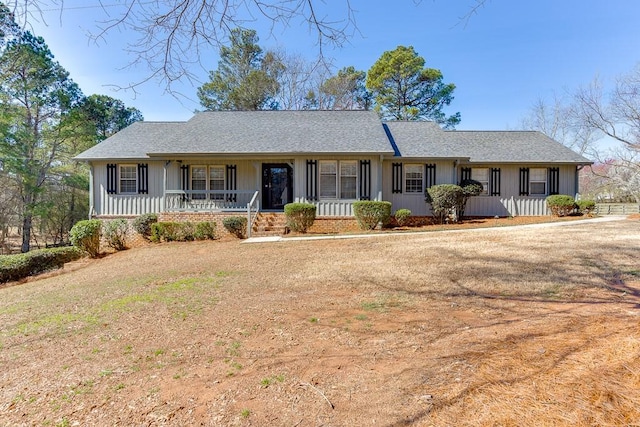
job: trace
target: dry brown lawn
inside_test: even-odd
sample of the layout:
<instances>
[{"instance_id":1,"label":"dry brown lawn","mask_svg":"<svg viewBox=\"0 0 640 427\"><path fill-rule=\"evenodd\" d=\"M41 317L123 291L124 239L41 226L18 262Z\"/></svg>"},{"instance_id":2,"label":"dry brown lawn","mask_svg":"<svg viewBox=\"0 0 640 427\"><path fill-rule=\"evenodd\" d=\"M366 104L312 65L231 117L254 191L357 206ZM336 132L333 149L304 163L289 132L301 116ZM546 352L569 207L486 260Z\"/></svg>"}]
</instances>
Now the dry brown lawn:
<instances>
[{"instance_id":1,"label":"dry brown lawn","mask_svg":"<svg viewBox=\"0 0 640 427\"><path fill-rule=\"evenodd\" d=\"M640 425L640 219L533 229L504 228L446 233L409 234L361 239L242 244L236 241L165 244L128 250L96 260L82 260L67 266L63 272L0 289L0 425L70 426L141 425L270 426L627 426Z\"/></svg>"}]
</instances>

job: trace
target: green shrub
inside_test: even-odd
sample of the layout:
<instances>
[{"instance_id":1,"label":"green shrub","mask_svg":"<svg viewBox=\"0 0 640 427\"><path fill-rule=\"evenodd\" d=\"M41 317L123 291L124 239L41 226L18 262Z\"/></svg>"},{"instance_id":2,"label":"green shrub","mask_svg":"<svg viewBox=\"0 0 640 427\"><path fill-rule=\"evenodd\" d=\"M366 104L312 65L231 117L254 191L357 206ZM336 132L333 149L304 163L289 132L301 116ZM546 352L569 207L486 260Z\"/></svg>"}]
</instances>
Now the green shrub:
<instances>
[{"instance_id":1,"label":"green shrub","mask_svg":"<svg viewBox=\"0 0 640 427\"><path fill-rule=\"evenodd\" d=\"M215 239L216 222L200 222L195 224L190 222L156 222L151 225L151 233L150 240L157 243L161 242L180 241L188 241L210 239Z\"/></svg>"},{"instance_id":2,"label":"green shrub","mask_svg":"<svg viewBox=\"0 0 640 427\"><path fill-rule=\"evenodd\" d=\"M580 200L576 202L579 212L584 215L590 215L595 211L596 205L595 200L585 199L584 200Z\"/></svg>"},{"instance_id":3,"label":"green shrub","mask_svg":"<svg viewBox=\"0 0 640 427\"><path fill-rule=\"evenodd\" d=\"M70 231L70 241L74 247L75 246L87 252L90 257L94 258L98 256L100 251L100 245L101 221L93 219L95 220L83 220L76 223Z\"/></svg>"},{"instance_id":4,"label":"green shrub","mask_svg":"<svg viewBox=\"0 0 640 427\"><path fill-rule=\"evenodd\" d=\"M103 235L108 246L118 251L127 249L126 242L128 227L128 220L121 218L110 220L111 221L106 221L103 226Z\"/></svg>"},{"instance_id":5,"label":"green shrub","mask_svg":"<svg viewBox=\"0 0 640 427\"><path fill-rule=\"evenodd\" d=\"M391 216L391 202L383 201L358 201L353 203L353 212L358 224L361 229L370 230L375 229L380 222L384 226L389 223Z\"/></svg>"},{"instance_id":6,"label":"green shrub","mask_svg":"<svg viewBox=\"0 0 640 427\"><path fill-rule=\"evenodd\" d=\"M36 250L22 254L8 255L0 256L0 283L10 281L19 280L26 277L61 267L66 263L80 258L85 255L83 251L77 247L60 247L56 248Z\"/></svg>"},{"instance_id":7,"label":"green shrub","mask_svg":"<svg viewBox=\"0 0 640 427\"><path fill-rule=\"evenodd\" d=\"M576 204L573 197L568 195L551 195L546 198L546 202L553 215L559 217L566 216L572 213L576 209Z\"/></svg>"},{"instance_id":8,"label":"green shrub","mask_svg":"<svg viewBox=\"0 0 640 427\"><path fill-rule=\"evenodd\" d=\"M223 220L223 225L228 232L234 235L239 238L245 238L246 234L247 226L247 218L242 216L231 216L233 217L228 217Z\"/></svg>"},{"instance_id":9,"label":"green shrub","mask_svg":"<svg viewBox=\"0 0 640 427\"><path fill-rule=\"evenodd\" d=\"M316 212L316 207L314 204L304 203L289 203L284 206L284 212L287 218L287 225L292 231L304 233L312 226L315 220Z\"/></svg>"},{"instance_id":10,"label":"green shrub","mask_svg":"<svg viewBox=\"0 0 640 427\"><path fill-rule=\"evenodd\" d=\"M457 219L462 220L464 216L466 208L466 205L470 197L481 195L483 191L483 184L478 181L471 179L461 181L460 186L462 189L462 198L459 204L456 208L457 214Z\"/></svg>"},{"instance_id":11,"label":"green shrub","mask_svg":"<svg viewBox=\"0 0 640 427\"><path fill-rule=\"evenodd\" d=\"M434 218L442 225L449 216L456 213L459 206L461 206L465 198L464 190L460 186L453 184L441 184L437 185L433 185L426 190L426 202L430 204ZM456 217L453 221L457 221Z\"/></svg>"},{"instance_id":12,"label":"green shrub","mask_svg":"<svg viewBox=\"0 0 640 427\"><path fill-rule=\"evenodd\" d=\"M151 233L151 228L152 224L156 223L158 219L157 218L157 214L151 213L147 213L149 214L144 214L139 216L135 218L132 224L137 233L141 235L146 239L150 239Z\"/></svg>"},{"instance_id":13,"label":"green shrub","mask_svg":"<svg viewBox=\"0 0 640 427\"><path fill-rule=\"evenodd\" d=\"M403 226L407 225L412 212L408 209L398 209L394 214L395 219L398 225L402 227Z\"/></svg>"},{"instance_id":14,"label":"green shrub","mask_svg":"<svg viewBox=\"0 0 640 427\"><path fill-rule=\"evenodd\" d=\"M195 225L194 238L197 240L208 240L206 239L214 240L216 237L216 229L217 225L216 222L200 222Z\"/></svg>"}]
</instances>

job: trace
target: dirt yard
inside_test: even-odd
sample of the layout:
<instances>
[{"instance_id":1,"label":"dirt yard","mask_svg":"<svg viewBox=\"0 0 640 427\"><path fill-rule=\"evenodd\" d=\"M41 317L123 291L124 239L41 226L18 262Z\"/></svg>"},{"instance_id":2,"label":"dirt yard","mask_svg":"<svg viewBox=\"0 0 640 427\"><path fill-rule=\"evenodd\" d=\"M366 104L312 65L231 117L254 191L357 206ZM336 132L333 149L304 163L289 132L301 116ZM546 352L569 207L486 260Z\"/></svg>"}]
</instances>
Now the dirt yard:
<instances>
[{"instance_id":1,"label":"dirt yard","mask_svg":"<svg viewBox=\"0 0 640 427\"><path fill-rule=\"evenodd\" d=\"M544 228L498 228L349 239L246 244L235 241L164 244L128 250L96 260L80 260L57 273L0 288L0 425L13 426L386 426L640 426L640 219Z\"/></svg>"}]
</instances>

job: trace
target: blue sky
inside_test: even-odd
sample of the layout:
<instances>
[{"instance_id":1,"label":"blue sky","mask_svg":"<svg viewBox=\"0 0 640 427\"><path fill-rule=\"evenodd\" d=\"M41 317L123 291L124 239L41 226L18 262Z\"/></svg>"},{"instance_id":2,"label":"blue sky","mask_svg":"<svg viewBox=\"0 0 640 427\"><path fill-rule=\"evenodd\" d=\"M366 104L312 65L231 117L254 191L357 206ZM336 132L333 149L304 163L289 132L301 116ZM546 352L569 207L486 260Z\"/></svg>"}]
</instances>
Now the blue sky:
<instances>
[{"instance_id":1,"label":"blue sky","mask_svg":"<svg viewBox=\"0 0 640 427\"><path fill-rule=\"evenodd\" d=\"M460 112L463 120L457 129L498 130L519 128L522 119L537 99L548 99L587 84L597 76L606 81L631 71L640 61L640 2L636 0L551 0L523 1L491 0L465 23L460 20L474 4L474 0L397 0L393 2L376 0L351 0L359 32L343 48L325 50L339 68L351 65L367 71L384 51L393 49L399 45L412 45L426 60L426 66L441 69L445 82L456 83L455 99L447 113ZM99 45L88 40L87 33L96 31L96 21L105 20L104 9L85 7L99 4L97 0L65 0L66 11L45 10L43 22L33 22L33 32L44 37L56 58L71 74L85 94L100 93L118 98L142 111L146 120L187 120L199 106L196 95L197 85L186 82L178 86L179 91L191 99L180 102L164 91L164 87L153 80L137 88L137 93L113 90L113 85L125 86L149 75L145 67L125 68L132 59L122 48L136 36L125 32L112 32ZM257 21L247 27L257 29L262 49L280 48L312 57L317 51L314 37L303 24L293 22L287 30L277 29L271 34L267 23ZM207 70L216 67L218 49L213 47L202 59L206 69L194 69L204 83L207 78ZM326 0L328 4L343 4L342 0ZM115 14L118 8L106 8ZM331 13L341 16L339 9Z\"/></svg>"}]
</instances>

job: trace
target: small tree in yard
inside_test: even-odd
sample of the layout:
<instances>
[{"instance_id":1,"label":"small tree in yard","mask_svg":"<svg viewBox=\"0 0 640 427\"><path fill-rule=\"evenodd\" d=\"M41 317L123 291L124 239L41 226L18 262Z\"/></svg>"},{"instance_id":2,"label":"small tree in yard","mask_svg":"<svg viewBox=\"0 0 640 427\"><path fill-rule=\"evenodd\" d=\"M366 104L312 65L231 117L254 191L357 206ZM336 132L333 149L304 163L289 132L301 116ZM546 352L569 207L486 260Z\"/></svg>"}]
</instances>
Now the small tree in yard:
<instances>
[{"instance_id":1,"label":"small tree in yard","mask_svg":"<svg viewBox=\"0 0 640 427\"><path fill-rule=\"evenodd\" d=\"M549 208L554 216L566 216L572 213L576 207L576 204L574 198L568 195L552 195L547 197L546 201Z\"/></svg>"},{"instance_id":2,"label":"small tree in yard","mask_svg":"<svg viewBox=\"0 0 640 427\"><path fill-rule=\"evenodd\" d=\"M462 187L454 184L441 184L437 185L433 185L426 190L426 202L430 204L434 218L442 225L450 215L456 213L457 207L461 205L464 198L464 193Z\"/></svg>"}]
</instances>

